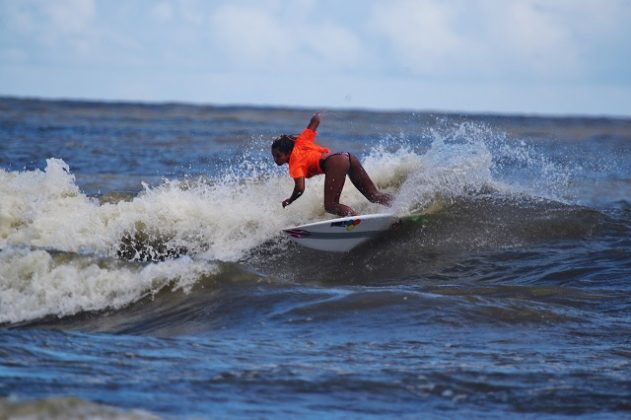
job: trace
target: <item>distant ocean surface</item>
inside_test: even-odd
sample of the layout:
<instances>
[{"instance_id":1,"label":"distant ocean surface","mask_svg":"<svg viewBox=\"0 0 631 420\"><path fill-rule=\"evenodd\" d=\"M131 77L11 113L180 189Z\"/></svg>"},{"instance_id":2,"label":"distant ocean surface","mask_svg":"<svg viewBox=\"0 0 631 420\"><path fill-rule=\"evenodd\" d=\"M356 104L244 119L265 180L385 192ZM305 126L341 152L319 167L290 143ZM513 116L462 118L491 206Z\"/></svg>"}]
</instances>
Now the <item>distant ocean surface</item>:
<instances>
[{"instance_id":1,"label":"distant ocean surface","mask_svg":"<svg viewBox=\"0 0 631 420\"><path fill-rule=\"evenodd\" d=\"M392 211L399 215L424 214L425 223L403 225L344 255L301 249L281 234L281 228L329 218L323 211L323 177L309 178L305 195L284 210L281 205L294 186L286 167L277 167L269 155L272 138L281 133L296 133L306 126L313 110L275 108L55 101L0 98L0 418L26 417L35 418L251 418L284 417L319 418L483 418L569 416L631 417L631 119L440 114L405 112L330 111L323 117L317 142L334 150L356 152L379 187L396 196ZM367 202L348 181L341 200L363 213L383 212L385 208Z\"/></svg>"}]
</instances>

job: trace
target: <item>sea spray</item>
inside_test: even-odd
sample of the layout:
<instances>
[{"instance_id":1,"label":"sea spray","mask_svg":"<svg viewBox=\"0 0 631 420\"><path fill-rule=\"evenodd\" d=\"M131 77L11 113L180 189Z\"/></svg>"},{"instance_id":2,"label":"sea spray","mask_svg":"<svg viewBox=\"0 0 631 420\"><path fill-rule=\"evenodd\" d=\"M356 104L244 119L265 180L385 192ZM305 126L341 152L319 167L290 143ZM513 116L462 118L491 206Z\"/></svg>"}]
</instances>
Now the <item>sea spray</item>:
<instances>
[{"instance_id":1,"label":"sea spray","mask_svg":"<svg viewBox=\"0 0 631 420\"><path fill-rule=\"evenodd\" d=\"M256 154L252 145L224 172L212 178L165 179L155 187L144 183L142 192L127 200L102 202L81 192L68 165L60 159L48 159L45 171L0 172L0 191L3 197L0 207L0 247L21 246L139 260L156 260L183 254L195 255L209 260L236 261L258 246L279 236L278 231L285 227L328 217L322 206L324 176L308 179L305 195L284 210L280 204L291 192L293 184L285 168L276 168L268 154ZM510 140L484 125L467 123L445 124L422 130L423 145L403 137L373 147L363 159L365 167L379 188L396 195L392 211L401 214L427 209L437 200L471 197L492 192L541 194L548 199L562 196L569 175L565 167L549 162L528 145ZM384 207L368 202L348 181L340 200L362 213L382 212ZM519 181L514 180L514 170L520 171ZM259 147L265 147L263 140L256 140ZM144 248L144 255L136 255Z\"/></svg>"},{"instance_id":2,"label":"sea spray","mask_svg":"<svg viewBox=\"0 0 631 420\"><path fill-rule=\"evenodd\" d=\"M0 171L0 223L2 322L14 322L50 315L64 316L81 312L122 307L169 285L191 285L201 276L212 273L218 261L241 261L262 245L279 253L287 252L289 244L279 233L282 228L332 216L325 214L322 202L324 176L307 179L307 191L300 199L284 210L280 204L291 192L293 184L284 167L278 168L272 162L267 150L257 153L257 147L267 147L260 138L221 173L213 177L186 177L182 179L164 179L157 186L144 183L141 193L118 200L102 200L82 193L69 165L61 159L48 159L45 171ZM424 129L409 138L403 133L369 149L362 159L368 172L379 188L394 194L396 198L392 210L399 215L416 211L440 213L445 203L473 199L498 191L522 194L529 180L536 181L544 175L554 175L550 185L562 190L567 171L538 155L536 150L523 142L513 143L503 134L479 124L459 123ZM348 181L340 200L362 213L382 212L384 207L369 202ZM522 172L521 183L513 182L510 170L517 167Z\"/></svg>"},{"instance_id":3,"label":"sea spray","mask_svg":"<svg viewBox=\"0 0 631 420\"><path fill-rule=\"evenodd\" d=\"M472 131L465 123L452 127L437 129L428 129L423 138L431 140L428 147L424 141L421 145L408 140L404 137L398 140L400 145L396 151L386 152L383 146L372 150L366 159L366 167L380 184L387 185L387 175L390 175L390 181L396 184L396 199L392 206L396 213L404 214L426 210L437 200L452 199L490 190L496 190L499 185L493 178L491 171L493 157L480 136L472 136Z\"/></svg>"},{"instance_id":4,"label":"sea spray","mask_svg":"<svg viewBox=\"0 0 631 420\"><path fill-rule=\"evenodd\" d=\"M46 169L42 171L38 170L18 172L8 172L0 169L0 244L0 249L10 246L29 246L76 252L84 250L101 251L108 245L106 224L100 217L100 207L96 199L87 197L79 191L69 167L62 159L47 159Z\"/></svg>"}]
</instances>

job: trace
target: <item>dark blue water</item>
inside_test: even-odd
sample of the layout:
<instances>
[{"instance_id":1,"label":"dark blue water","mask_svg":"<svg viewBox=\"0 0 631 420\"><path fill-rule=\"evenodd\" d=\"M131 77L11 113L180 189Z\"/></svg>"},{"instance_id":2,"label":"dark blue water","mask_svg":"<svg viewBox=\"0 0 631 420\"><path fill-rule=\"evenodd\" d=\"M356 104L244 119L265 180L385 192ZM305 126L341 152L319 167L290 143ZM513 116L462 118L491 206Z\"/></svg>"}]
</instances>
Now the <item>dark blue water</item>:
<instances>
[{"instance_id":1,"label":"dark blue water","mask_svg":"<svg viewBox=\"0 0 631 420\"><path fill-rule=\"evenodd\" d=\"M153 418L312 417L385 417L630 416L631 396L631 119L558 118L349 111L329 111L323 117L318 141L330 149L356 152L379 187L397 196L392 211L399 215L423 214L422 223L410 221L344 255L301 249L280 234L281 228L324 218L321 177L308 180L306 194L285 210L280 203L290 195L293 182L272 160L268 150L274 135L301 131L313 110L24 100L0 99L0 411L4 416ZM382 212L385 208L367 202L348 182L341 199L363 213Z\"/></svg>"}]
</instances>

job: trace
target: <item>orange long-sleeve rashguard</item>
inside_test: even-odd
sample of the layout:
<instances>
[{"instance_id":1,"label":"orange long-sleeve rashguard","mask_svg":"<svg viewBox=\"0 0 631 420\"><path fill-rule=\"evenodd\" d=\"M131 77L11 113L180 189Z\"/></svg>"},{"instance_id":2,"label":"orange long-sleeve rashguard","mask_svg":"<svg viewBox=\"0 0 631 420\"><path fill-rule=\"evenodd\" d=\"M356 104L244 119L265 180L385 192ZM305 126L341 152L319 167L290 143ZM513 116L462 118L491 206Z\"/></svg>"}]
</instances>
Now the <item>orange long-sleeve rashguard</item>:
<instances>
[{"instance_id":1,"label":"orange long-sleeve rashguard","mask_svg":"<svg viewBox=\"0 0 631 420\"><path fill-rule=\"evenodd\" d=\"M330 153L330 149L318 145L314 143L317 132L306 127L295 141L294 147L289 160L289 174L293 179L303 177L309 178L315 175L322 174L323 172L320 166L320 161L323 153Z\"/></svg>"}]
</instances>

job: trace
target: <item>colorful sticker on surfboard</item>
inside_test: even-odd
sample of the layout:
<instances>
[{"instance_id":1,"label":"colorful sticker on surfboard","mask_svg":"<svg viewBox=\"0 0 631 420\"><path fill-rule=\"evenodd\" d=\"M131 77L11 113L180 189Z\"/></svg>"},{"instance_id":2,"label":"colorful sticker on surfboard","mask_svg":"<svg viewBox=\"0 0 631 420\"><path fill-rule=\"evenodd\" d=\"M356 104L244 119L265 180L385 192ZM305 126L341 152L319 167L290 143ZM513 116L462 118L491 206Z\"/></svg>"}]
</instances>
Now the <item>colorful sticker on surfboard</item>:
<instances>
[{"instance_id":1,"label":"colorful sticker on surfboard","mask_svg":"<svg viewBox=\"0 0 631 420\"><path fill-rule=\"evenodd\" d=\"M307 230L297 229L287 229L285 230L284 230L287 234L294 238L300 238L307 237L311 235L311 232L305 231Z\"/></svg>"},{"instance_id":2,"label":"colorful sticker on surfboard","mask_svg":"<svg viewBox=\"0 0 631 420\"><path fill-rule=\"evenodd\" d=\"M330 227L342 227L346 229L346 231L351 232L355 227L361 223L361 219L353 219L349 220L336 222L331 223Z\"/></svg>"}]
</instances>

